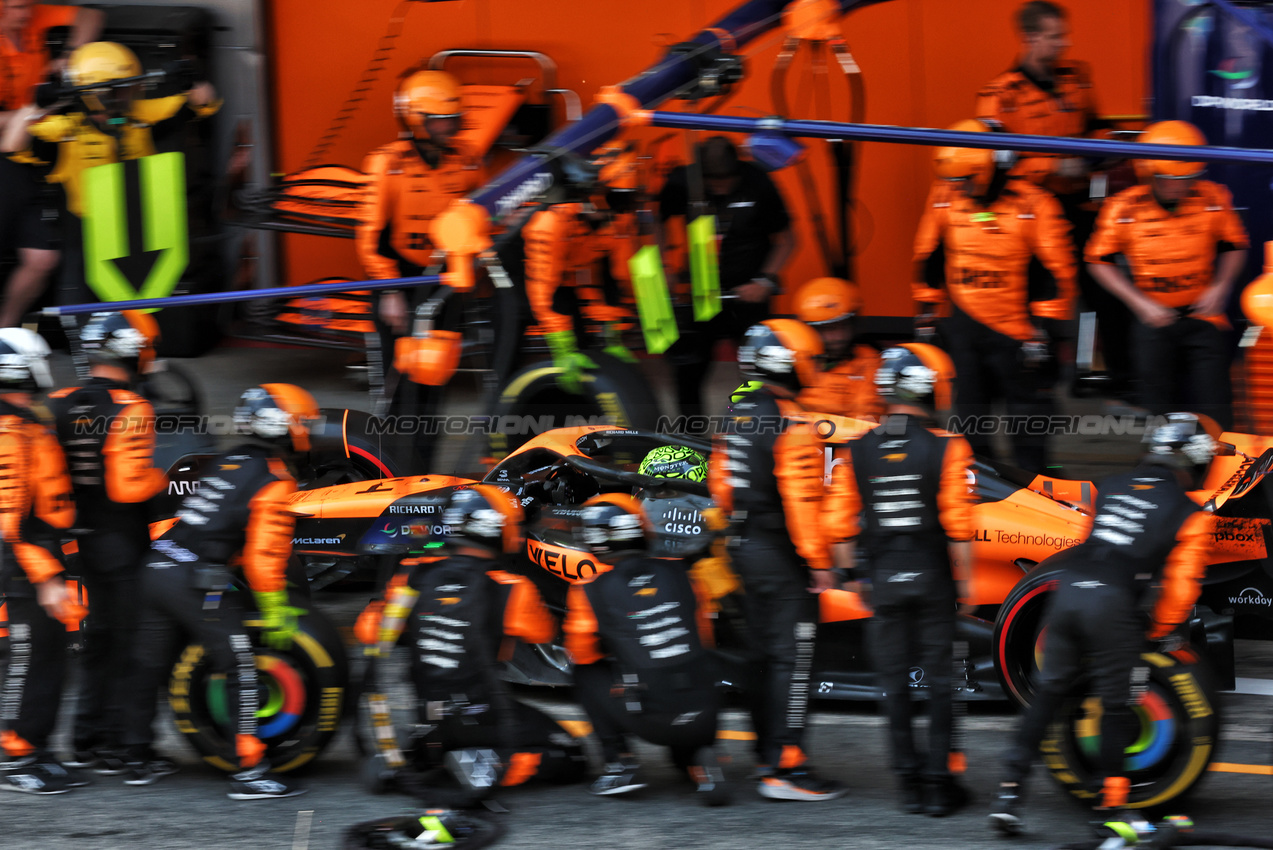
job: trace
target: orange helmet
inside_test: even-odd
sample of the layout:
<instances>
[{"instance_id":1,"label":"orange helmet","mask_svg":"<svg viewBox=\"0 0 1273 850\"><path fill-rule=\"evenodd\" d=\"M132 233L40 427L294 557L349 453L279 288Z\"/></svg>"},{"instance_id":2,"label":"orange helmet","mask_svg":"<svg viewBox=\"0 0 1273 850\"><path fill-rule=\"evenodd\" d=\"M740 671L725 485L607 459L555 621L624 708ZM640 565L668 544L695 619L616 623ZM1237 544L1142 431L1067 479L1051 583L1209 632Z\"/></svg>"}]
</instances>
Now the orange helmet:
<instances>
[{"instance_id":1,"label":"orange helmet","mask_svg":"<svg viewBox=\"0 0 1273 850\"><path fill-rule=\"evenodd\" d=\"M1207 141L1203 133L1195 126L1188 122L1179 120L1170 120L1156 123L1147 128L1138 140L1144 143L1192 146L1205 146ZM1168 160L1136 160L1135 167L1138 175L1143 181L1155 176L1170 179L1189 179L1201 175L1205 169L1205 163Z\"/></svg>"},{"instance_id":2,"label":"orange helmet","mask_svg":"<svg viewBox=\"0 0 1273 850\"><path fill-rule=\"evenodd\" d=\"M995 152L990 149L946 146L938 148L935 157L935 165L937 174L940 178L948 180L970 180L977 183L987 182L993 173L995 166ZM964 119L947 128L952 131L971 132L990 132L990 128L982 121L975 119Z\"/></svg>"},{"instance_id":3,"label":"orange helmet","mask_svg":"<svg viewBox=\"0 0 1273 850\"><path fill-rule=\"evenodd\" d=\"M419 138L428 138L424 125L426 118L457 118L462 114L459 82L451 74L441 71L424 70L411 73L400 82L394 96L394 113L403 126Z\"/></svg>"},{"instance_id":4,"label":"orange helmet","mask_svg":"<svg viewBox=\"0 0 1273 850\"><path fill-rule=\"evenodd\" d=\"M875 384L881 395L887 402L919 405L933 413L949 409L953 401L952 388L955 377L953 361L942 349L927 343L906 343L881 352L881 364L875 375Z\"/></svg>"},{"instance_id":5,"label":"orange helmet","mask_svg":"<svg viewBox=\"0 0 1273 850\"><path fill-rule=\"evenodd\" d=\"M738 364L744 377L784 387L792 391L811 386L817 379L817 360L823 355L823 343L817 332L803 322L792 319L770 319L749 328L738 352Z\"/></svg>"},{"instance_id":6,"label":"orange helmet","mask_svg":"<svg viewBox=\"0 0 1273 850\"><path fill-rule=\"evenodd\" d=\"M306 390L291 384L273 383L251 388L243 393L233 415L236 430L279 445L293 452L306 452L310 450L309 422L319 418L321 414L314 398Z\"/></svg>"},{"instance_id":7,"label":"orange helmet","mask_svg":"<svg viewBox=\"0 0 1273 850\"><path fill-rule=\"evenodd\" d=\"M837 322L851 318L861 310L862 300L858 286L852 282L836 277L824 277L808 281L797 290L795 297L795 313L799 320L814 327Z\"/></svg>"}]
</instances>

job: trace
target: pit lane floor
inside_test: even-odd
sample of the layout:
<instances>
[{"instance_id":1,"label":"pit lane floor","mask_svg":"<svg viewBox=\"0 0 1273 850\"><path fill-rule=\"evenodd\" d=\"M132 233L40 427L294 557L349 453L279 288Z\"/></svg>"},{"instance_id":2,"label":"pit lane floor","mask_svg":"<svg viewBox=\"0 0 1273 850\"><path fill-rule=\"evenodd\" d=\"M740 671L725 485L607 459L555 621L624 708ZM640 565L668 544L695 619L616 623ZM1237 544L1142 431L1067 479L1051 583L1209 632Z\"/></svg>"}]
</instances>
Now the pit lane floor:
<instances>
[{"instance_id":1,"label":"pit lane floor","mask_svg":"<svg viewBox=\"0 0 1273 850\"><path fill-rule=\"evenodd\" d=\"M1087 838L1086 817L1036 768L1027 806L1028 833L1006 842L990 833L984 818L998 777L997 761L1015 724L1015 713L1005 706L973 704L968 721L969 785L976 797L969 809L943 821L900 813L888 764L886 730L872 703L815 703L808 744L819 772L849 784L847 797L826 803L777 803L761 799L745 778L753 764L744 713L728 711L722 727L732 733L720 746L734 761L728 772L737 789L733 807L704 809L658 748L637 746L650 787L623 798L593 798L580 786L531 786L501 795L508 832L499 846L535 848L742 848L747 847L970 848L987 844L1040 849ZM287 800L236 802L225 798L225 778L203 765L172 729L163 710L159 748L182 765L182 772L145 788L125 787L119 777L97 777L91 786L49 799L0 793L0 848L18 850L51 847L241 850L337 848L344 829L355 822L418 811L419 805L405 796L372 796L358 782L359 761L349 726L344 727L327 752L302 775L311 793ZM184 365L201 380L207 413L224 416L248 381L290 381L309 387L322 406L367 408L367 396L343 375L342 353L305 350L222 348ZM1268 832L1267 801L1273 788L1273 775L1212 771L1189 800L1171 810L1191 814L1202 829L1261 835ZM1231 694L1223 696L1224 726L1216 762L1267 766L1273 759L1273 703L1264 695ZM1058 438L1057 456L1073 476L1099 476L1125 467L1137 455L1136 436ZM1239 642L1238 675L1266 682L1273 678L1273 651L1267 643ZM347 589L321 592L317 603L346 627L367 599L367 592ZM582 714L566 694L546 690L529 696L560 719L578 719ZM715 364L712 381L718 399L737 383L733 364ZM55 745L68 752L67 725L73 706L67 699ZM409 693L400 683L390 691L395 710L405 712ZM71 380L66 358L58 357L56 374L65 383ZM1066 412L1098 412L1091 402L1067 405ZM457 402L457 412L473 412L472 393ZM443 448L455 452L458 440Z\"/></svg>"}]
</instances>

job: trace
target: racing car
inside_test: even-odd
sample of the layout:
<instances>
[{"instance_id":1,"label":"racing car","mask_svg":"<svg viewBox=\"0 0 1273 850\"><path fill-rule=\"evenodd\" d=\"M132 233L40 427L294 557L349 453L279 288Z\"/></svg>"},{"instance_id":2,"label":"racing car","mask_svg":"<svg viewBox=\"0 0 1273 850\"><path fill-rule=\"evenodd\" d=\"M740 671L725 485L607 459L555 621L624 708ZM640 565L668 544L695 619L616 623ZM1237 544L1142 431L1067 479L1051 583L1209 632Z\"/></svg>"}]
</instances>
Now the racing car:
<instances>
[{"instance_id":1,"label":"racing car","mask_svg":"<svg viewBox=\"0 0 1273 850\"><path fill-rule=\"evenodd\" d=\"M1197 500L1215 513L1215 543L1205 591L1190 626L1190 646L1171 654L1153 653L1150 693L1141 709L1142 734L1129 756L1133 805L1153 805L1179 795L1203 775L1218 728L1215 709L1217 689L1233 685L1232 634L1267 638L1269 611L1257 599L1273 597L1273 585L1267 565L1268 502L1251 496L1273 466L1273 440L1226 433L1238 454L1218 460ZM1028 702L1044 637L1040 625L1045 600L1056 580L1048 559L1085 538L1096 494L1093 483L1030 475L1008 466L980 459L971 467L969 485L977 496L970 615L960 617L959 638L970 648L960 689L966 699L1004 698ZM535 581L547 603L561 613L569 585L606 569L574 539L579 504L600 491L630 491L643 501L658 535L658 554L695 559L713 545L701 512L711 504L702 482L647 477L635 471L641 458L655 446L680 445L708 454L710 445L691 439L603 425L552 430L534 437L490 470L481 481L510 489L524 505L528 522L526 550L515 568ZM449 492L476 482L449 476L422 476L343 484L296 495L296 551L316 582L357 575L407 555L428 555L447 535L439 514ZM863 620L870 615L851 591L833 590L820 595L821 618L813 676L813 693L820 698L874 698L876 694L864 647ZM1077 797L1083 795L1098 743L1096 709L1077 694L1050 742L1049 767ZM570 665L559 645L520 647L506 669L509 680L532 685L567 685ZM828 476L865 424L836 417L819 418ZM740 644L726 605L717 620L726 661ZM917 667L911 674L913 688L924 689L925 671Z\"/></svg>"},{"instance_id":2,"label":"racing car","mask_svg":"<svg viewBox=\"0 0 1273 850\"><path fill-rule=\"evenodd\" d=\"M1269 607L1257 601L1273 597L1273 583L1268 564L1269 502L1252 497L1273 465L1273 439L1226 433L1238 454L1217 460L1197 500L1215 512L1215 547L1203 597L1190 624L1191 646L1172 655L1157 654L1133 774L1133 804L1169 798L1188 788L1204 771L1216 732L1215 693L1233 679L1232 634L1269 638ZM959 637L969 648L960 694L966 699L1003 698L1028 701L1042 644L1041 611L1055 579L1048 558L1084 539L1096 494L1093 483L1036 476L980 459L970 469L969 485L975 493L971 615L959 617ZM574 539L579 504L600 491L629 491L645 502L663 555L695 559L714 544L702 516L710 501L703 482L648 477L635 470L651 448L678 444L708 454L711 446L695 439L596 425L551 430L533 437L492 468L481 480L516 493L528 518L526 550L513 568L534 580L548 604L561 614L569 585L606 569ZM377 447L357 414L332 411L319 431L305 489L291 500L296 519L293 584L311 590L343 580L369 579L382 584L403 557L435 554L447 533L440 514L447 495L478 480L442 475L394 477L395 464ZM268 746L289 749L291 759L271 757L280 765L305 763L325 747L349 702L343 650L329 621L316 610L307 618L313 640L298 640L299 656L260 649L267 698L262 732ZM871 615L851 591L831 590L820 595L821 620L811 688L819 699L874 698L876 694L864 647L863 620ZM172 699L182 730L210 763L224 761L229 744L219 732L217 684L198 674L198 647L189 649L174 673ZM1093 709L1077 697L1048 764L1080 793L1097 740ZM558 644L519 648L505 671L511 681L533 685L568 685L569 662ZM825 416L816 423L824 439L828 477L866 423ZM173 498L195 485L202 455L195 453L172 464ZM740 643L726 604L718 621L725 660ZM925 688L925 671L917 667L911 674L913 687ZM278 735L267 734L276 718Z\"/></svg>"}]
</instances>

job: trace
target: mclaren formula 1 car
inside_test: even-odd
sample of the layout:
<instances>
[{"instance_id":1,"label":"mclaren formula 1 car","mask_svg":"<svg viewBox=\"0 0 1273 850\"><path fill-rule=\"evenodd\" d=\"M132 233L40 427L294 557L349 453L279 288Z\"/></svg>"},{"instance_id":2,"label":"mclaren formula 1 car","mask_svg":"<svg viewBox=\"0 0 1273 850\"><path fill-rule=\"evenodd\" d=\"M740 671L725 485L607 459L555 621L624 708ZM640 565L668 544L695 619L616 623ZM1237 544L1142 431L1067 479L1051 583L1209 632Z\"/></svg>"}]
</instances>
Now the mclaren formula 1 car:
<instances>
[{"instance_id":1,"label":"mclaren formula 1 car","mask_svg":"<svg viewBox=\"0 0 1273 850\"><path fill-rule=\"evenodd\" d=\"M1233 681L1232 636L1273 637L1267 600L1273 597L1273 580L1268 561L1270 503L1260 491L1273 462L1273 440L1228 433L1239 454L1218 460L1197 499L1215 513L1214 547L1204 592L1189 627L1189 644L1178 652L1147 654L1153 674L1149 694L1140 710L1143 733L1128 757L1135 805L1151 805L1176 797L1203 775L1217 731L1216 693ZM1044 637L1040 625L1045 599L1056 581L1048 558L1084 539L1096 493L1094 483L1028 475L1015 469L979 459L970 472L969 486L976 493L972 615L960 617L959 641L969 649L960 688L965 699L1006 698L1028 702ZM557 429L532 438L493 468L482 480L514 491L528 512L527 546L515 569L534 579L549 604L561 612L569 585L607 568L584 550L573 535L580 503L600 491L631 491L647 504L661 554L693 559L708 552L713 540L701 513L711 503L702 482L645 477L635 471L641 458L654 447L676 443L707 453L711 447L693 440L603 426ZM474 481L447 476L421 476L346 483L297 494L295 550L314 583L387 572L403 556L429 554L448 533L439 518L447 494ZM870 615L852 592L835 590L820 595L821 617L812 688L820 699L876 697L864 646L864 620ZM1084 795L1098 743L1096 707L1077 694L1050 742L1049 768L1078 796ZM521 647L506 670L510 681L561 686L569 682L569 663L558 645ZM818 426L825 439L828 476L862 423L827 416ZM722 655L741 645L726 604L720 617ZM925 671L916 667L911 676L913 687L925 688Z\"/></svg>"},{"instance_id":2,"label":"mclaren formula 1 car","mask_svg":"<svg viewBox=\"0 0 1273 850\"><path fill-rule=\"evenodd\" d=\"M1232 635L1271 637L1273 580L1268 559L1270 508L1263 481L1273 464L1273 440L1228 433L1239 454L1218 460L1197 500L1215 513L1215 546L1203 596L1191 623L1189 646L1173 654L1152 654L1153 678L1133 761L1134 804L1160 803L1186 790L1204 771L1217 730L1216 691L1233 682ZM965 699L1007 698L1028 702L1043 638L1041 612L1055 579L1048 558L1084 539L1096 493L1093 483L1034 476L980 459L970 471L969 487L976 493L972 615L960 617L959 641L969 648L959 689ZM634 470L654 447L677 443L707 453L711 446L691 439L604 426L583 426L540 433L504 458L480 480L514 491L527 511L527 548L513 568L533 579L550 606L562 612L569 585L605 569L574 538L579 504L600 491L631 491L646 503L664 555L694 559L707 553L715 540L702 519L710 500L702 482L647 477ZM357 413L329 412L306 476L310 488L295 494L294 583L301 593L345 579L385 581L403 557L432 554L448 533L440 519L442 506L451 491L476 482L448 475L393 477L396 467L368 434ZM265 692L262 730L275 764L300 766L322 750L346 712L348 674L342 647L332 623L315 610L306 618L307 634L290 653L259 649ZM876 695L865 652L864 623L869 614L852 592L834 589L820 596L821 617L812 688L819 699L872 698ZM208 762L226 767L232 747L221 730L225 711L219 683L202 672L200 648L190 647L175 670L171 697L182 729ZM1098 742L1095 709L1077 693L1066 722L1057 725L1048 765L1080 795ZM570 665L559 645L521 646L506 669L509 680L532 685L567 685ZM819 421L829 475L862 423L829 417ZM172 462L172 499L194 488L204 455L196 452ZM723 656L741 645L726 603L719 618ZM913 688L925 689L925 671L917 667L911 674Z\"/></svg>"}]
</instances>

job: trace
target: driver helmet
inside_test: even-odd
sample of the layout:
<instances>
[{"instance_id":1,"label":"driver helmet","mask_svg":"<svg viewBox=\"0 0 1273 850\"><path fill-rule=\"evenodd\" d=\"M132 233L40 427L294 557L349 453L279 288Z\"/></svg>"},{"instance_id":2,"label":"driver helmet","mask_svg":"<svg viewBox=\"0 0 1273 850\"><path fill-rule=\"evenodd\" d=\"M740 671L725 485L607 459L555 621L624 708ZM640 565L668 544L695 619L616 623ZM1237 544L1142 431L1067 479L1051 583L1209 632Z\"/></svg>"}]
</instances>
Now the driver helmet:
<instances>
[{"instance_id":1,"label":"driver helmet","mask_svg":"<svg viewBox=\"0 0 1273 850\"><path fill-rule=\"evenodd\" d=\"M667 445L653 449L643 458L638 468L640 474L658 478L683 479L698 482L706 482L708 473L708 464L705 458L696 450L681 445Z\"/></svg>"}]
</instances>

